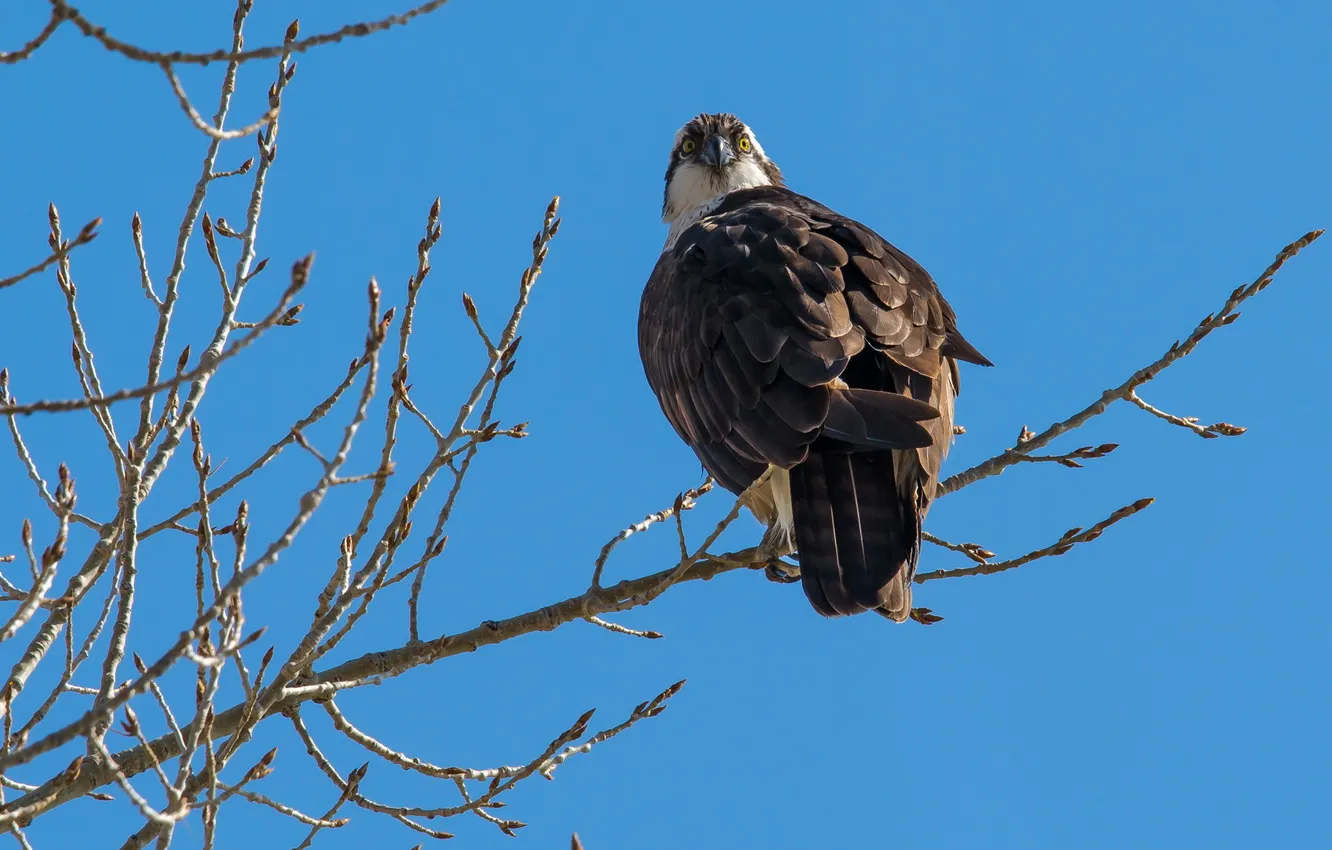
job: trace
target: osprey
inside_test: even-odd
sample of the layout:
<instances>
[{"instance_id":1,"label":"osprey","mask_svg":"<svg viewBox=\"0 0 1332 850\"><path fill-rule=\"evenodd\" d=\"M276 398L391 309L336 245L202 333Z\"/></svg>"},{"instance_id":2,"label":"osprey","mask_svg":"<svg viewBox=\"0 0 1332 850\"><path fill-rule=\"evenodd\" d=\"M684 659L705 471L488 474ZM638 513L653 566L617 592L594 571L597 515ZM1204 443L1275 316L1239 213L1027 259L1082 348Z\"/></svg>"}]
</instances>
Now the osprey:
<instances>
[{"instance_id":1,"label":"osprey","mask_svg":"<svg viewBox=\"0 0 1332 850\"><path fill-rule=\"evenodd\" d=\"M671 225L664 249L641 295L638 342L646 376L668 420L715 480L736 494L768 529L762 546L770 555L797 555L805 595L820 614L837 617L874 609L901 623L911 614L911 584L920 551L921 531L953 433L953 404L959 385L957 361L993 365L957 332L955 313L924 268L869 228L785 187L781 173L748 127L732 114L703 114L677 132L666 175L663 220ZM748 489L771 468L764 485Z\"/></svg>"}]
</instances>

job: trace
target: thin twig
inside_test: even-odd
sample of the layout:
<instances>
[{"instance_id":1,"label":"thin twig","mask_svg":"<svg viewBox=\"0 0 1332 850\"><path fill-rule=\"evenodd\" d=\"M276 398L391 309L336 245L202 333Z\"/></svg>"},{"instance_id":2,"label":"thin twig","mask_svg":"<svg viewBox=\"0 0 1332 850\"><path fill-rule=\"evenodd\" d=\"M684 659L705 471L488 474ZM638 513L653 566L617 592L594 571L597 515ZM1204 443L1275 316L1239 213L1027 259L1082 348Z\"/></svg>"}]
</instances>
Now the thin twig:
<instances>
[{"instance_id":1,"label":"thin twig","mask_svg":"<svg viewBox=\"0 0 1332 850\"><path fill-rule=\"evenodd\" d=\"M131 706L124 706L126 715L125 726L127 730L146 750L150 757L153 769L165 791L169 794L174 786L166 774L160 762L155 759L152 750L143 734L142 728Z\"/></svg>"},{"instance_id":2,"label":"thin twig","mask_svg":"<svg viewBox=\"0 0 1332 850\"><path fill-rule=\"evenodd\" d=\"M369 767L367 763L352 771L345 781L322 752L305 726L299 712L292 712L290 718L308 753L319 767L348 800L363 808L387 814L412 829L439 839L453 838L452 834L431 830L409 819L403 812L403 808L382 805L360 794L358 788Z\"/></svg>"},{"instance_id":3,"label":"thin twig","mask_svg":"<svg viewBox=\"0 0 1332 850\"><path fill-rule=\"evenodd\" d=\"M15 64L28 58L50 38L63 21L63 17L58 7L52 9L51 15L47 22L34 38L30 40L20 50L9 52L0 52L0 64Z\"/></svg>"},{"instance_id":4,"label":"thin twig","mask_svg":"<svg viewBox=\"0 0 1332 850\"><path fill-rule=\"evenodd\" d=\"M213 337L201 357L202 362L216 361L223 355L248 283L263 265L263 261L254 267L259 223L268 176L275 160L279 121L276 116L268 124L266 131L256 134L259 159L254 171L239 255L232 278L234 282L230 299L226 301ZM205 372L192 382L177 416L163 431L162 440L145 466L142 477L144 494L150 491L169 461L193 415L205 396L213 372ZM291 296L303 286L308 278L312 256L293 266L291 283L284 294L281 313L269 316L265 323L278 324L286 315ZM267 93L270 108L277 108L294 71L289 51L283 53L277 65L276 80ZM234 43L241 41L241 24L253 0L238 0ZM196 189L196 197L201 201L211 177L215 156L206 161L201 181L202 189ZM159 336L154 345L154 364L160 352L160 341L164 340L165 326L159 321ZM145 401L141 416L140 434L146 431L149 402ZM228 66L228 82L224 82L224 93L234 80L233 64ZM239 342L252 342L261 330L257 328ZM294 26L288 29L286 46L294 40ZM215 152L220 140L210 139L210 153ZM222 120L220 111L214 125L220 129ZM178 251L178 265L183 268L183 258ZM157 379L150 368L150 383Z\"/></svg>"},{"instance_id":5,"label":"thin twig","mask_svg":"<svg viewBox=\"0 0 1332 850\"><path fill-rule=\"evenodd\" d=\"M254 803L266 806L301 823L320 829L331 828L338 828L350 822L349 818L314 817L301 812L293 807L275 801L261 794L243 789L238 786L230 786L224 783L219 783L219 787L225 790L228 795L235 795Z\"/></svg>"},{"instance_id":6,"label":"thin twig","mask_svg":"<svg viewBox=\"0 0 1332 850\"><path fill-rule=\"evenodd\" d=\"M53 6L85 35L94 38L106 48L133 60L158 64L164 63L205 65L219 61L227 61L239 64L257 59L272 58L285 54L302 53L314 47L336 43L348 38L362 37L406 24L415 18L435 11L444 6L449 0L431 0L406 12L389 16L374 22L348 24L335 31L320 34L296 41L244 51L235 46L207 53L194 53L179 51L164 52L148 50L119 40L108 34L104 27L94 24L63 0L52 0Z\"/></svg>"},{"instance_id":7,"label":"thin twig","mask_svg":"<svg viewBox=\"0 0 1332 850\"><path fill-rule=\"evenodd\" d=\"M1082 464L1078 460L1102 458L1119 447L1116 443L1107 443L1095 447L1089 446L1080 447L1064 454L1051 456L1022 455L1018 456L1018 462L1025 462L1042 463L1046 462L1055 463L1071 468L1082 468Z\"/></svg>"},{"instance_id":8,"label":"thin twig","mask_svg":"<svg viewBox=\"0 0 1332 850\"><path fill-rule=\"evenodd\" d=\"M1199 420L1195 417L1180 417L1170 414L1155 407L1145 401L1135 391L1130 391L1125 399L1147 412L1172 424L1191 430L1202 438L1211 439L1220 436L1238 436L1244 434L1248 429L1225 422L1218 422L1211 425L1203 426L1198 424Z\"/></svg>"},{"instance_id":9,"label":"thin twig","mask_svg":"<svg viewBox=\"0 0 1332 850\"><path fill-rule=\"evenodd\" d=\"M0 289L14 285L33 275L38 274L47 268L65 259L75 248L90 242L98 235L96 228L100 226L102 221L100 217L86 224L75 238L67 243L61 244L45 259L22 272L11 277L0 279ZM4 56L0 53L0 63Z\"/></svg>"},{"instance_id":10,"label":"thin twig","mask_svg":"<svg viewBox=\"0 0 1332 850\"><path fill-rule=\"evenodd\" d=\"M624 722L596 734L580 745L569 747L552 758L539 771L544 777L549 779L554 770L572 756L589 752L594 746L615 736L634 725L642 719L656 717L664 711L669 701L685 684L687 680L680 680L670 686L647 702L641 703L635 708Z\"/></svg>"},{"instance_id":11,"label":"thin twig","mask_svg":"<svg viewBox=\"0 0 1332 850\"><path fill-rule=\"evenodd\" d=\"M20 461L24 466L29 478L37 488L39 496L52 512L59 515L60 511L54 497L50 492L46 481L40 473L36 463L19 429L15 416L8 416L7 419L13 442ZM7 369L0 369L0 405L11 404L16 401L8 388L9 378ZM103 525L90 518L77 513L71 513L72 520L99 530Z\"/></svg>"},{"instance_id":12,"label":"thin twig","mask_svg":"<svg viewBox=\"0 0 1332 850\"><path fill-rule=\"evenodd\" d=\"M1066 532L1054 543L1015 559L998 562L979 564L975 567L919 573L914 578L916 584L939 579L979 575L989 575L1009 570L1042 558L1063 555L1076 545L1094 540L1108 527L1144 509L1153 502L1153 498L1144 498L1117 510L1105 519L1086 529L1076 527Z\"/></svg>"},{"instance_id":13,"label":"thin twig","mask_svg":"<svg viewBox=\"0 0 1332 850\"><path fill-rule=\"evenodd\" d=\"M271 122L277 115L277 107L271 108L257 120L236 130L224 131L209 126L191 103L170 62L162 61L160 65L182 109L195 127L212 138L223 141L238 139L255 133Z\"/></svg>"},{"instance_id":14,"label":"thin twig","mask_svg":"<svg viewBox=\"0 0 1332 850\"><path fill-rule=\"evenodd\" d=\"M343 787L337 800L319 820L326 823L337 823L339 826L346 823L350 819L344 818L333 821L333 817L348 800L351 795L355 794L365 771L354 771L349 775L347 783ZM314 824L304 840L294 850L307 850L321 829L328 828L320 824ZM304 728L297 716L296 720L298 729Z\"/></svg>"},{"instance_id":15,"label":"thin twig","mask_svg":"<svg viewBox=\"0 0 1332 850\"><path fill-rule=\"evenodd\" d=\"M149 271L147 258L143 240L142 220L138 212L134 212L131 224L132 236L139 264L141 283L145 295L160 311L164 305L158 296L153 288Z\"/></svg>"},{"instance_id":16,"label":"thin twig","mask_svg":"<svg viewBox=\"0 0 1332 850\"><path fill-rule=\"evenodd\" d=\"M77 306L77 288L72 276L70 257L67 251L59 260L56 267L56 281L65 299L73 341L71 348L74 367L86 400L93 400L104 395L93 352ZM113 420L105 409L93 407L89 409L106 439L109 451L118 468L118 473L123 476L128 459L119 442ZM49 239L51 246L55 248L63 244L62 227L56 206L51 203L48 207L48 217L51 231Z\"/></svg>"},{"instance_id":17,"label":"thin twig","mask_svg":"<svg viewBox=\"0 0 1332 850\"><path fill-rule=\"evenodd\" d=\"M994 553L975 543L968 543L956 544L942 539L928 532L922 532L922 539L927 542L963 554L975 562L982 564L988 563L989 559L995 557Z\"/></svg>"},{"instance_id":18,"label":"thin twig","mask_svg":"<svg viewBox=\"0 0 1332 850\"><path fill-rule=\"evenodd\" d=\"M163 714L167 724L182 750L186 749L183 735L174 715L157 682L150 682L148 687ZM133 658L136 668L141 675L146 671L146 667L138 655L134 653Z\"/></svg>"},{"instance_id":19,"label":"thin twig","mask_svg":"<svg viewBox=\"0 0 1332 850\"><path fill-rule=\"evenodd\" d=\"M210 138L199 176L177 231L172 264L165 280L165 289L158 308L158 320L149 354L146 387L159 383L166 345L175 305L179 297L179 283L185 268L188 245L209 188L222 140L217 138ZM214 115L213 126L220 130L229 113L240 62L229 60L219 92L218 108ZM237 0L232 29L232 52L240 50L244 42L243 29L253 0ZM147 393L142 399L140 406L140 423L136 436L137 442L146 448L152 424L153 396ZM66 13L72 11L61 2L57 7ZM183 372L184 356L177 372Z\"/></svg>"},{"instance_id":20,"label":"thin twig","mask_svg":"<svg viewBox=\"0 0 1332 850\"><path fill-rule=\"evenodd\" d=\"M521 274L517 297L497 344L482 332L488 355L486 368L458 412L448 433L440 440L437 436L438 450L417 480L418 493L423 492L440 468L447 463L454 472L454 482L437 516L435 526L427 539L424 551L416 565L408 601L409 639L415 641L419 639L418 622L419 602L427 567L442 551L446 540L444 534L463 483L480 444L493 438L497 424L490 419L502 384L517 366L516 355L521 339L517 334L518 327L537 281L541 276L551 243L559 230L561 221L557 216L560 201L558 195L549 202L544 214L541 228L533 239L531 261ZM469 435L467 424L488 388L489 394L482 411L479 433ZM458 451L452 448L461 438L471 438L461 451L462 461L456 465L452 462ZM431 425L432 432L439 432Z\"/></svg>"},{"instance_id":21,"label":"thin twig","mask_svg":"<svg viewBox=\"0 0 1332 850\"><path fill-rule=\"evenodd\" d=\"M585 618L587 622L615 633L647 639L660 639L664 637L661 633L649 630L638 630L629 628L622 625L607 621L597 616L590 616Z\"/></svg>"},{"instance_id":22,"label":"thin twig","mask_svg":"<svg viewBox=\"0 0 1332 850\"><path fill-rule=\"evenodd\" d=\"M606 562L614 549L631 535L645 531L654 524L666 521L675 514L677 507L673 506L647 515L643 520L624 529L603 546L594 564L594 570L590 587L599 587ZM684 499L675 503L683 509L691 509L697 499L711 490L716 483L710 476L701 485L686 492Z\"/></svg>"},{"instance_id":23,"label":"thin twig","mask_svg":"<svg viewBox=\"0 0 1332 850\"><path fill-rule=\"evenodd\" d=\"M1265 289L1282 266L1323 234L1324 230L1314 230L1283 248L1272 262L1253 283L1235 288L1219 311L1204 318L1182 344L1177 341L1157 360L1136 372L1120 386L1105 391L1098 400L1072 416L1054 425L998 455L950 477L939 485L938 496L942 496L999 473L1020 462L1024 456L1047 445L1061 435L1079 427L1103 412L1115 401L1129 398L1137 389L1192 352L1199 342L1215 330L1234 322L1240 315L1236 310L1241 303ZM1243 432L1230 426L1237 433Z\"/></svg>"},{"instance_id":24,"label":"thin twig","mask_svg":"<svg viewBox=\"0 0 1332 850\"><path fill-rule=\"evenodd\" d=\"M168 824L173 823L174 819L156 810L136 791L130 780L118 766L113 756L98 737L93 736L89 738L90 745L102 759L102 763L111 773L113 779L146 818L158 824Z\"/></svg>"},{"instance_id":25,"label":"thin twig","mask_svg":"<svg viewBox=\"0 0 1332 850\"><path fill-rule=\"evenodd\" d=\"M27 415L39 412L64 412L92 408L104 408L121 401L147 397L185 383L191 383L214 373L221 364L250 346L267 330L279 323L300 287L296 287L287 289L277 305L264 320L256 324L250 333L231 343L221 354L210 356L206 353L197 367L165 381L131 389L126 389L92 398L51 401L40 401L27 404L9 404L0 406L0 415ZM313 260L312 254L302 262ZM300 286L306 282L301 279Z\"/></svg>"},{"instance_id":26,"label":"thin twig","mask_svg":"<svg viewBox=\"0 0 1332 850\"><path fill-rule=\"evenodd\" d=\"M113 574L98 618L85 638L78 653L72 656L73 610L77 602L70 603L63 608L66 649L66 664L60 680L42 704L23 725L14 739L20 746L25 743L30 733L46 716L62 694L67 690L74 675L91 654L92 649L109 619L118 590L117 575Z\"/></svg>"},{"instance_id":27,"label":"thin twig","mask_svg":"<svg viewBox=\"0 0 1332 850\"><path fill-rule=\"evenodd\" d=\"M8 700L0 699L0 715L7 715L12 705L12 697L24 688L29 678L46 657L68 620L73 609L106 570L115 549L115 543L119 536L119 523L113 522L101 527L98 539L79 570L68 582L60 598L71 601L69 605L53 606L48 612L45 620L29 643L21 658L14 665L0 693L10 692L11 696Z\"/></svg>"},{"instance_id":28,"label":"thin twig","mask_svg":"<svg viewBox=\"0 0 1332 850\"><path fill-rule=\"evenodd\" d=\"M695 551L692 555L683 555L677 567L662 581L628 602L625 607L647 604L684 577L691 567L702 558L721 535L738 517L746 495L762 488L775 470L770 466L736 499L729 512L718 522L713 531ZM674 512L677 516L682 509L683 496L679 496L676 501ZM687 552L687 547L683 540L683 528L680 532L682 552Z\"/></svg>"},{"instance_id":29,"label":"thin twig","mask_svg":"<svg viewBox=\"0 0 1332 850\"><path fill-rule=\"evenodd\" d=\"M208 500L214 503L237 485L264 467L286 447L295 441L295 435L326 416L338 402L343 394L354 382L356 377L369 362L368 358L360 357L352 361L344 378L331 394L313 408L308 415L294 424L284 437L273 444L251 464L221 485L209 491ZM185 507L166 519L139 533L141 539L171 527L181 519L200 509L202 500Z\"/></svg>"},{"instance_id":30,"label":"thin twig","mask_svg":"<svg viewBox=\"0 0 1332 850\"><path fill-rule=\"evenodd\" d=\"M62 515L55 540L42 554L40 572L27 596L22 601L18 608L0 630L0 643L9 640L28 622L41 606L55 579L57 567L65 553L69 527L69 515L68 507ZM60 504L72 507L73 493L59 494Z\"/></svg>"}]
</instances>

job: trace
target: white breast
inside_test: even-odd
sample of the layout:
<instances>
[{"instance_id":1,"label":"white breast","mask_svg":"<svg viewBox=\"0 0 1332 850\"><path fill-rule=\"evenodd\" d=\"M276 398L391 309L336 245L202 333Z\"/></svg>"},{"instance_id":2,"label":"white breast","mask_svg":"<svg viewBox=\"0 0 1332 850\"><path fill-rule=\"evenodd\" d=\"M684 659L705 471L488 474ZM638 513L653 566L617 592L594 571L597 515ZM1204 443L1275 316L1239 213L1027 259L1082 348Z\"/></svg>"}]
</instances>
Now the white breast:
<instances>
[{"instance_id":1,"label":"white breast","mask_svg":"<svg viewBox=\"0 0 1332 850\"><path fill-rule=\"evenodd\" d=\"M693 162L682 163L675 171L667 188L667 201L664 219L671 224L664 249L669 250L674 246L681 232L715 209L729 193L740 189L771 185L772 181L755 160L747 159L724 171L724 180L719 180L716 173L706 167Z\"/></svg>"}]
</instances>

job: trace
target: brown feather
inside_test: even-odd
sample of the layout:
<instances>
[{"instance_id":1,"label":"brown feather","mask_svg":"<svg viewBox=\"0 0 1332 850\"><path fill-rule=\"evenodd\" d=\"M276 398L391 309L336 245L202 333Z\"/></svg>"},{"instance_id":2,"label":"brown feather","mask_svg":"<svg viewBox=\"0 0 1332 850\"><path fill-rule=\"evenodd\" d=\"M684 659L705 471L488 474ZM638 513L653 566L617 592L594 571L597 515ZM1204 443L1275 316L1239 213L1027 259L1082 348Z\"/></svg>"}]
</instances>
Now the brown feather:
<instances>
[{"instance_id":1,"label":"brown feather","mask_svg":"<svg viewBox=\"0 0 1332 850\"><path fill-rule=\"evenodd\" d=\"M739 494L771 464L789 470L789 488L805 590L815 609L830 616L879 607L893 619L905 619L910 609L910 584L919 552L921 523L937 486L939 469L952 438L953 399L958 383L956 360L989 363L957 330L955 313L921 265L869 229L785 188L774 186L732 192L717 208L681 233L655 266L640 304L639 347L647 377L671 425L724 487ZM775 496L764 516L777 517Z\"/></svg>"}]
</instances>

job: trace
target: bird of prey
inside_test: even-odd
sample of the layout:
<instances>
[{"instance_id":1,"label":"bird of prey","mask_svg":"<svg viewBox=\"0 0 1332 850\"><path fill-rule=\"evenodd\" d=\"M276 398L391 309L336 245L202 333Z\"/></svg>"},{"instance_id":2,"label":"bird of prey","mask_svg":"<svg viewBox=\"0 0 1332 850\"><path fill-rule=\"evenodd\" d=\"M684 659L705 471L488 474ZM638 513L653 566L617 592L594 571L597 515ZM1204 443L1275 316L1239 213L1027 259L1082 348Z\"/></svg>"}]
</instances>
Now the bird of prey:
<instances>
[{"instance_id":1,"label":"bird of prey","mask_svg":"<svg viewBox=\"0 0 1332 850\"><path fill-rule=\"evenodd\" d=\"M828 617L876 610L899 623L908 618L924 517L935 494L941 464L951 444L959 361L993 365L958 332L955 313L924 268L869 228L789 189L750 128L732 114L700 114L677 131L666 174L663 220L670 225L666 243L641 297L638 341L646 376L669 422L717 482L736 494L767 528L763 546L770 555L796 555L805 594L816 611ZM765 483L749 490L771 468Z\"/></svg>"}]
</instances>

